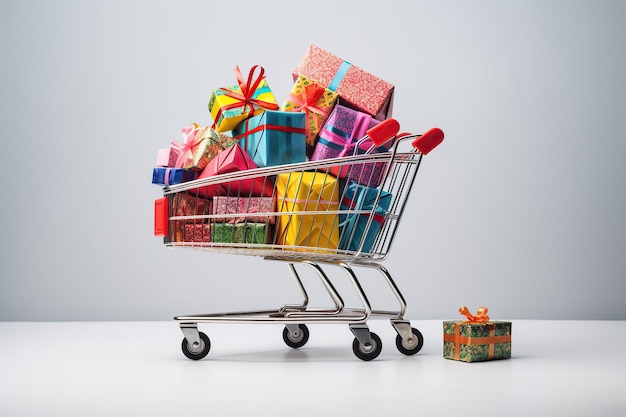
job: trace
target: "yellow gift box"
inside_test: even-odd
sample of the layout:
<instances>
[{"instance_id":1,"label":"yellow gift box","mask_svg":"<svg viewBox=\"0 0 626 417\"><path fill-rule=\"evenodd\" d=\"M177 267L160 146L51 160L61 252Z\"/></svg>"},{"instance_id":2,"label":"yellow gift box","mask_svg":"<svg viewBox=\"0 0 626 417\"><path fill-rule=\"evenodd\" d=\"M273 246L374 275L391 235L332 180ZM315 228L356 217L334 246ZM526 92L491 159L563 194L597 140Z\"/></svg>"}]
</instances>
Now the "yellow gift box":
<instances>
[{"instance_id":1,"label":"yellow gift box","mask_svg":"<svg viewBox=\"0 0 626 417\"><path fill-rule=\"evenodd\" d=\"M301 246L321 249L337 249L339 241L338 214L326 212L339 210L339 184L337 178L329 174L317 172L280 173L276 180L277 210L282 213L278 218L277 244L292 246ZM306 212L316 212L310 215ZM329 252L326 250L321 250L321 252Z\"/></svg>"},{"instance_id":2,"label":"yellow gift box","mask_svg":"<svg viewBox=\"0 0 626 417\"><path fill-rule=\"evenodd\" d=\"M213 128L218 132L224 132L229 131L248 118L259 114L266 110L278 110L279 106L270 88L265 79L263 66L254 65L250 71L246 82L244 80L238 67L235 67L235 73L238 81L238 85L225 88L220 88L213 91L211 97L208 107L214 121ZM257 68L260 68L259 74L255 75Z\"/></svg>"},{"instance_id":3,"label":"yellow gift box","mask_svg":"<svg viewBox=\"0 0 626 417\"><path fill-rule=\"evenodd\" d=\"M296 81L289 95L281 107L281 111L292 112L304 112L306 115L306 132L307 154L310 156L318 136L325 122L329 116L338 98L338 93L337 93L314 82L301 74Z\"/></svg>"}]
</instances>

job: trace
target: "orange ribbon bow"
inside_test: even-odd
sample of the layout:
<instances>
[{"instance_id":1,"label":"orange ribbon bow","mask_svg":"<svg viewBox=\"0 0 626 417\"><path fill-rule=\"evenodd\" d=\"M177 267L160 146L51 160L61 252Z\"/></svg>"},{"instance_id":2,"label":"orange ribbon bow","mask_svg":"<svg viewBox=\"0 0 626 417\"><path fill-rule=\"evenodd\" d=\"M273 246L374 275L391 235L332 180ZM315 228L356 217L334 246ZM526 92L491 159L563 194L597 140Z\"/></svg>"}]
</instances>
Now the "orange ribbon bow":
<instances>
[{"instance_id":1,"label":"orange ribbon bow","mask_svg":"<svg viewBox=\"0 0 626 417\"><path fill-rule=\"evenodd\" d=\"M464 307L459 308L459 312L467 318L466 322L484 323L489 322L489 317L487 314L488 308L484 307L480 307L477 311L476 315L471 314L467 307L463 306Z\"/></svg>"}]
</instances>

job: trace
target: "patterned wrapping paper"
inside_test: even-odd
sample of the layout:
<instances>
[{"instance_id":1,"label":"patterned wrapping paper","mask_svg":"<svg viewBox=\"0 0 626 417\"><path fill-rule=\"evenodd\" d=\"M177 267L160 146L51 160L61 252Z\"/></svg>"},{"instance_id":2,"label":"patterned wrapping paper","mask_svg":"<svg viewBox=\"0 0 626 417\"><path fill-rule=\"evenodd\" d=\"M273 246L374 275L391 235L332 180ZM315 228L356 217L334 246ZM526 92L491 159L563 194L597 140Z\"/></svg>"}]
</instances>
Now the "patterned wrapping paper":
<instances>
[{"instance_id":1,"label":"patterned wrapping paper","mask_svg":"<svg viewBox=\"0 0 626 417\"><path fill-rule=\"evenodd\" d=\"M374 216L366 233L366 227L369 220L370 214L357 214L355 213L339 215L340 227L340 239L339 248L354 251L358 251L362 238L363 240L362 252L370 252L381 228L385 220L385 216L391 203L392 195L382 190L378 203L375 208L376 200L379 190L375 188L366 187L351 181L346 187L340 203L340 210L355 211L365 210L374 211Z\"/></svg>"},{"instance_id":2,"label":"patterned wrapping paper","mask_svg":"<svg viewBox=\"0 0 626 417\"><path fill-rule=\"evenodd\" d=\"M378 120L374 119L368 114L337 104L323 126L316 145L310 159L313 160L321 160L339 157L348 145L357 141L365 136L368 130L374 127L380 123ZM360 145L367 150L371 146L371 141Z\"/></svg>"},{"instance_id":3,"label":"patterned wrapping paper","mask_svg":"<svg viewBox=\"0 0 626 417\"><path fill-rule=\"evenodd\" d=\"M190 181L196 178L197 173L195 172L180 168L176 168L154 167L153 172L152 183L160 185L171 185L178 184L184 182Z\"/></svg>"},{"instance_id":4,"label":"patterned wrapping paper","mask_svg":"<svg viewBox=\"0 0 626 417\"><path fill-rule=\"evenodd\" d=\"M257 166L262 167L279 165L306 161L306 140L305 131L306 117L305 113L275 111L267 110L261 114L246 120L234 128L232 132L234 138L239 140L239 144L251 157Z\"/></svg>"},{"instance_id":5,"label":"patterned wrapping paper","mask_svg":"<svg viewBox=\"0 0 626 417\"><path fill-rule=\"evenodd\" d=\"M217 132L224 132L229 131L246 119L259 114L266 110L278 110L279 106L271 90L264 77L264 68L257 65L250 70L247 81L245 82L238 67L235 67L235 73L239 84L229 87L216 89L212 93L208 107L214 122L213 126ZM259 74L255 77L256 69L260 69Z\"/></svg>"},{"instance_id":6,"label":"patterned wrapping paper","mask_svg":"<svg viewBox=\"0 0 626 417\"><path fill-rule=\"evenodd\" d=\"M198 144L193 150L193 158L187 161L183 166L183 168L198 172L201 172L208 164L212 159L216 157L218 153L237 143L233 138L225 134L216 132L215 130L208 126L200 127L196 136L196 140Z\"/></svg>"},{"instance_id":7,"label":"patterned wrapping paper","mask_svg":"<svg viewBox=\"0 0 626 417\"><path fill-rule=\"evenodd\" d=\"M226 214L231 216L217 217L212 218L214 222L219 222L235 224L248 222L249 223L262 223L275 224L275 216L259 214L257 213L270 213L276 211L276 203L274 197L239 197L217 196L213 198L213 215L222 215Z\"/></svg>"},{"instance_id":8,"label":"patterned wrapping paper","mask_svg":"<svg viewBox=\"0 0 626 417\"><path fill-rule=\"evenodd\" d=\"M242 223L238 224L222 223L211 223L211 229L212 241L216 243L232 243L255 244L264 244L269 242L270 236L270 225L263 223Z\"/></svg>"},{"instance_id":9,"label":"patterned wrapping paper","mask_svg":"<svg viewBox=\"0 0 626 417\"><path fill-rule=\"evenodd\" d=\"M191 191L199 196L206 197L212 197L220 195L241 196L245 197L262 196L271 196L273 192L273 183L268 177L255 177L223 183L215 184L194 189ZM215 158L211 160L199 176L198 179L253 169L258 167L247 153L243 150L239 144L235 144L219 153Z\"/></svg>"},{"instance_id":10,"label":"patterned wrapping paper","mask_svg":"<svg viewBox=\"0 0 626 417\"><path fill-rule=\"evenodd\" d=\"M337 93L314 82L304 76L300 75L296 81L288 97L282 105L281 110L287 112L304 112L306 115L306 132L307 156L311 155L314 146L321 129L336 103L338 97Z\"/></svg>"},{"instance_id":11,"label":"patterned wrapping paper","mask_svg":"<svg viewBox=\"0 0 626 417\"><path fill-rule=\"evenodd\" d=\"M204 243L211 242L211 229L210 224L206 223L188 223L184 225L184 233L183 242Z\"/></svg>"},{"instance_id":12,"label":"patterned wrapping paper","mask_svg":"<svg viewBox=\"0 0 626 417\"><path fill-rule=\"evenodd\" d=\"M392 110L394 86L374 75L350 63L315 45L311 45L299 64L293 72L294 82L299 75L303 75L339 94L339 103L367 113L379 120L384 120L392 116Z\"/></svg>"},{"instance_id":13,"label":"patterned wrapping paper","mask_svg":"<svg viewBox=\"0 0 626 417\"><path fill-rule=\"evenodd\" d=\"M207 216L212 214L212 200L209 198L202 198L190 193L180 192L171 195L170 199L171 201L171 210L172 216ZM206 222L208 219L204 219Z\"/></svg>"},{"instance_id":14,"label":"patterned wrapping paper","mask_svg":"<svg viewBox=\"0 0 626 417\"><path fill-rule=\"evenodd\" d=\"M511 357L511 345L512 323L505 321L490 321L487 315L487 308L481 307L475 317L464 306L459 311L467 317L467 321L443 321L444 336L443 353L443 358L468 362L486 361L496 359L507 359Z\"/></svg>"},{"instance_id":15,"label":"patterned wrapping paper","mask_svg":"<svg viewBox=\"0 0 626 417\"><path fill-rule=\"evenodd\" d=\"M173 194L169 197L170 203L170 209L171 217L182 216L209 216L212 212L212 200L208 198L200 198L189 193L182 192ZM208 224L208 219L198 218L197 219L179 220L169 220L169 233L168 231L169 240L173 242L182 242L187 241L198 242L198 240L189 240L187 234L191 233L191 236L197 236L202 232L186 230L188 225L197 225L196 229L204 230L202 236L206 235L207 231L199 226L203 224ZM210 239L210 234L205 238Z\"/></svg>"},{"instance_id":16,"label":"patterned wrapping paper","mask_svg":"<svg viewBox=\"0 0 626 417\"><path fill-rule=\"evenodd\" d=\"M334 176L317 172L300 172L302 173L278 174L276 181L277 212L287 212L277 218L277 244L291 246L304 246L322 249L337 249L339 244L338 215L325 213L313 214L305 214L309 211L321 211L338 210L339 204L339 182ZM327 252L329 251L310 249L314 252Z\"/></svg>"},{"instance_id":17,"label":"patterned wrapping paper","mask_svg":"<svg viewBox=\"0 0 626 417\"><path fill-rule=\"evenodd\" d=\"M354 110L341 105L337 104L323 127L310 160L317 160L341 157L364 154L368 152L372 153L387 152L391 141L380 146L372 148L373 142L368 138L359 143L361 139L365 137L368 130L378 125L381 122L364 113ZM380 184L387 162L367 162L336 167L332 167L329 171L335 176L356 182L369 187L376 187Z\"/></svg>"}]
</instances>

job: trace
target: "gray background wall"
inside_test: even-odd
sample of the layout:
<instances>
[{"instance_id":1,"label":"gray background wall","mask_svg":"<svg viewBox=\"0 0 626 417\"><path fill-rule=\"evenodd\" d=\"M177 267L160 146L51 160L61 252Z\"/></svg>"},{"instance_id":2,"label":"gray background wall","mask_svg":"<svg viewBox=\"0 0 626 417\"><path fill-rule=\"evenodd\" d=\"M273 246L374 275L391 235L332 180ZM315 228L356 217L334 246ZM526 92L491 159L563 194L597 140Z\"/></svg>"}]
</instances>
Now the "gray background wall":
<instances>
[{"instance_id":1,"label":"gray background wall","mask_svg":"<svg viewBox=\"0 0 626 417\"><path fill-rule=\"evenodd\" d=\"M446 141L424 160L402 227L386 265L394 275L409 304L409 319L456 318L459 306L489 306L492 317L522 319L626 319L624 274L626 231L624 109L626 61L626 3L619 1L326 1L305 2L113 1L5 1L0 2L0 177L3 181L0 213L3 247L0 251L0 320L169 320L172 315L266 307L299 300L286 266L253 258L166 249L152 234L152 206L161 189L149 183L157 149L180 137L180 128L192 122L212 123L206 106L212 89L234 83L233 66L264 65L270 86L281 103L292 86L291 72L312 42L396 84L395 115L403 129L419 133L435 125L446 131ZM363 277L373 302L390 303L375 277ZM314 290L315 301L324 301Z\"/></svg>"}]
</instances>

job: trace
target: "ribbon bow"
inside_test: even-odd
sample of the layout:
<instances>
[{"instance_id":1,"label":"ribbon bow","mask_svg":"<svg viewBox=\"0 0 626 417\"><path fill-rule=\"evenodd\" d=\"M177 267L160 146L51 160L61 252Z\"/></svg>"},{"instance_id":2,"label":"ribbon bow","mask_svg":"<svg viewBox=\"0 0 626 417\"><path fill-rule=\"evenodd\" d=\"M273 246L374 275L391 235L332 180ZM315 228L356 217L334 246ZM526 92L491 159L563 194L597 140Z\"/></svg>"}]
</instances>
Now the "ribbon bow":
<instances>
[{"instance_id":1,"label":"ribbon bow","mask_svg":"<svg viewBox=\"0 0 626 417\"><path fill-rule=\"evenodd\" d=\"M198 123L193 123L190 125L181 129L182 134L184 139L184 143L173 141L171 142L172 148L178 150L178 157L175 164L175 168L182 168L184 164L189 158L193 159L193 148L199 145L202 141L202 136L198 135L199 127Z\"/></svg>"},{"instance_id":2,"label":"ribbon bow","mask_svg":"<svg viewBox=\"0 0 626 417\"><path fill-rule=\"evenodd\" d=\"M324 115L324 116L328 117L330 109L322 109L315 105L322 97L326 89L316 84L310 84L305 86L300 95L289 94L289 99L295 103L294 110L297 111L312 112Z\"/></svg>"},{"instance_id":3,"label":"ribbon bow","mask_svg":"<svg viewBox=\"0 0 626 417\"><path fill-rule=\"evenodd\" d=\"M254 110L254 105L271 110L278 110L279 106L275 103L253 98L253 96L260 84L265 79L264 72L264 68L258 65L255 65L250 69L246 83L244 80L241 72L238 66L235 66L234 70L241 93L228 88L218 88L227 96L239 100L238 102L223 106L220 110L220 115L222 110L226 110L243 107L243 112L245 113L248 107L251 114ZM258 67L260 71L258 75L255 79L255 73Z\"/></svg>"},{"instance_id":4,"label":"ribbon bow","mask_svg":"<svg viewBox=\"0 0 626 417\"><path fill-rule=\"evenodd\" d=\"M459 309L459 312L467 318L466 322L484 323L488 322L490 318L487 314L488 308L484 307L480 307L477 311L476 315L471 314L466 306L464 306Z\"/></svg>"}]
</instances>

